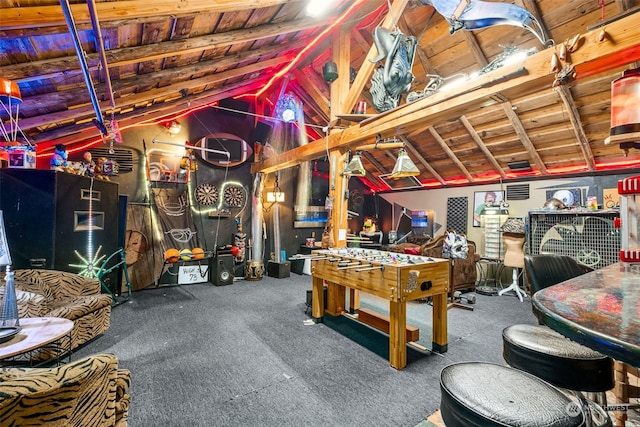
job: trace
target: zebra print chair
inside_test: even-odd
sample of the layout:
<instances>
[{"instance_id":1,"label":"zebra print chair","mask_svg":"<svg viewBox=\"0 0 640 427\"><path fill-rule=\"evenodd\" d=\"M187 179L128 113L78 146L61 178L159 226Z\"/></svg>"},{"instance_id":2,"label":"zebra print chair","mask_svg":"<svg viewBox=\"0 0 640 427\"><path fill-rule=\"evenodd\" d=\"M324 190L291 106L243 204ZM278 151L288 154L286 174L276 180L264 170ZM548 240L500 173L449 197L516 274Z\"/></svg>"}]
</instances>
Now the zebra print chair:
<instances>
[{"instance_id":1,"label":"zebra print chair","mask_svg":"<svg viewBox=\"0 0 640 427\"><path fill-rule=\"evenodd\" d=\"M112 303L111 296L101 292L101 284L97 279L85 277L72 273L53 270L37 269L15 270L15 283L18 302L19 317L62 317L73 321L74 325L71 335L71 346L72 350L102 334L109 328ZM68 343L62 343L63 348L69 348Z\"/></svg>"},{"instance_id":2,"label":"zebra print chair","mask_svg":"<svg viewBox=\"0 0 640 427\"><path fill-rule=\"evenodd\" d=\"M102 427L111 426L124 427L128 425L128 410L130 401L129 390L131 379L129 370L118 368L118 360L115 355L106 353L89 356L58 367L50 368L16 368L0 369L0 425L6 427L31 426L64 427Z\"/></svg>"}]
</instances>

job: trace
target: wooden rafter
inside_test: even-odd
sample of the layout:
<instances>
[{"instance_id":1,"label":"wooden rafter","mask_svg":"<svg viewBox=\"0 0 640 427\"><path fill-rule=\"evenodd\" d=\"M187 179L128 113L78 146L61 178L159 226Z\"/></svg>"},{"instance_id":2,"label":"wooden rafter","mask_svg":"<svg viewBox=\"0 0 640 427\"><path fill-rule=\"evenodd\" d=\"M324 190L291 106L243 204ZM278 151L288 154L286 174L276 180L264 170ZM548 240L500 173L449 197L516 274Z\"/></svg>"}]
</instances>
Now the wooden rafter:
<instances>
[{"instance_id":1,"label":"wooden rafter","mask_svg":"<svg viewBox=\"0 0 640 427\"><path fill-rule=\"evenodd\" d=\"M210 75L197 79L189 80L150 90L140 93L116 99L117 104L120 109L141 103L152 103L156 100L171 97L181 97L181 90L187 89L200 88L213 84L223 82L228 79L246 74L255 72L265 68L273 67L282 63L283 58L276 58L271 60L258 63L221 73ZM45 125L51 123L68 120L75 120L91 116L93 112L92 107L89 105L69 110L37 116L21 120L21 128L28 129ZM99 106L105 111L111 111L111 103L102 101ZM212 95L216 92L224 93L226 88L216 88L210 95Z\"/></svg>"},{"instance_id":2,"label":"wooden rafter","mask_svg":"<svg viewBox=\"0 0 640 427\"><path fill-rule=\"evenodd\" d=\"M125 19L131 20L151 16L159 17L166 16L178 16L201 13L220 13L234 11L255 9L281 5L288 0L256 0L248 1L226 0L218 0L214 2L209 0L191 0L186 2L171 0L123 0L115 2L96 2L96 10L101 22L118 21ZM8 7L0 8L0 16L2 16L1 30L38 27L59 26L66 25L64 14L58 4L49 6L36 6ZM85 3L69 5L76 24L85 24L90 22L90 13Z\"/></svg>"},{"instance_id":3,"label":"wooden rafter","mask_svg":"<svg viewBox=\"0 0 640 427\"><path fill-rule=\"evenodd\" d=\"M311 73L307 73L296 70L293 74L300 87L306 92L306 97L312 100L311 105L307 104L310 108L315 109L320 116L328 123L329 121L329 102L325 95L319 90L318 86L320 82L315 81Z\"/></svg>"},{"instance_id":4,"label":"wooden rafter","mask_svg":"<svg viewBox=\"0 0 640 427\"><path fill-rule=\"evenodd\" d=\"M537 20L541 27L545 40L548 40L550 37L550 33L543 19L536 1L534 0L523 0L523 4L524 8L528 10Z\"/></svg>"},{"instance_id":5,"label":"wooden rafter","mask_svg":"<svg viewBox=\"0 0 640 427\"><path fill-rule=\"evenodd\" d=\"M154 122L173 116L175 112L190 109L195 109L208 105L225 98L239 95L262 86L268 77L260 77L255 80L249 81L243 81L226 86L224 91L213 93L203 93L191 95L187 98L182 98L167 102L152 105L142 113L136 110L121 115L118 119L120 130L132 125L138 126L145 123ZM34 141L38 144L38 149L44 151L54 145L60 143L65 145L100 137L99 132L95 126L89 122L60 128L47 134L49 138Z\"/></svg>"},{"instance_id":6,"label":"wooden rafter","mask_svg":"<svg viewBox=\"0 0 640 427\"><path fill-rule=\"evenodd\" d=\"M438 173L420 153L409 140L409 139L402 135L398 135L399 139L405 143L405 147L411 154L414 157L430 172L442 185L446 185L446 183L442 176Z\"/></svg>"},{"instance_id":7,"label":"wooden rafter","mask_svg":"<svg viewBox=\"0 0 640 427\"><path fill-rule=\"evenodd\" d=\"M381 174L386 174L390 173L381 163L376 160L374 156L372 156L369 152L365 151L361 151L361 156L365 157L367 161L373 165Z\"/></svg>"},{"instance_id":8,"label":"wooden rafter","mask_svg":"<svg viewBox=\"0 0 640 427\"><path fill-rule=\"evenodd\" d=\"M506 178L506 174L504 170L497 161L485 144L481 137L480 137L467 118L464 115L459 118L461 122L471 137L486 157L502 178Z\"/></svg>"},{"instance_id":9,"label":"wooden rafter","mask_svg":"<svg viewBox=\"0 0 640 427\"><path fill-rule=\"evenodd\" d=\"M462 34L468 47L469 47L475 60L480 67L485 67L488 63L488 61L474 34L469 31L461 31L460 33Z\"/></svg>"},{"instance_id":10,"label":"wooden rafter","mask_svg":"<svg viewBox=\"0 0 640 427\"><path fill-rule=\"evenodd\" d=\"M550 47L526 58L522 63L510 65L483 75L458 87L456 93L440 92L363 121L340 132L331 135L327 144L330 148L355 145L378 134L387 135L390 129L394 129L394 134L406 134L434 123L438 120L445 120L463 115L471 109L491 105L492 95L501 94L506 97L516 96L520 97L538 91L540 87L551 87L555 75L548 63L554 48ZM580 80L589 76L602 73L640 59L640 27L631 24L638 16L631 15L607 24L607 31L615 42L608 40L600 43L597 29L583 34L581 48L571 54L571 59L576 71L576 79ZM325 145L311 143L303 149L298 148L278 156L254 164L251 170L266 172L283 169L294 166L304 159L321 157L326 149ZM539 166L544 166L539 159ZM509 106L510 114L514 115Z\"/></svg>"},{"instance_id":11,"label":"wooden rafter","mask_svg":"<svg viewBox=\"0 0 640 427\"><path fill-rule=\"evenodd\" d=\"M77 56L69 57L54 58L26 63L3 66L2 73L4 78L21 82L25 82L39 78L48 77L67 76L71 73L80 73ZM186 54L196 47L192 46L184 46L184 50L171 41L154 44L152 48L148 46L112 49L107 52L107 60L111 69L141 61L156 59L173 56ZM270 57L285 53L281 46L269 46L235 54L230 54L179 68L183 73L197 73L208 69L232 66L239 63L255 61L263 57ZM86 53L88 66L93 69L97 69L99 62L98 53ZM306 44L304 39L287 44L287 50L293 51ZM201 51L209 48L206 44L196 43L199 47L195 51ZM144 79L155 78L155 72L153 76L144 75ZM158 51L149 56L154 49ZM221 46L226 46L225 42L221 42ZM296 30L291 26L292 31Z\"/></svg>"},{"instance_id":12,"label":"wooden rafter","mask_svg":"<svg viewBox=\"0 0 640 427\"><path fill-rule=\"evenodd\" d=\"M429 127L428 130L429 132L436 141L447 155L461 171L470 183L473 183L475 180L464 165L446 143L440 135L433 127Z\"/></svg>"},{"instance_id":13,"label":"wooden rafter","mask_svg":"<svg viewBox=\"0 0 640 427\"><path fill-rule=\"evenodd\" d=\"M570 90L566 85L558 85L555 89L562 101L567 111L575 133L580 148L585 161L588 167L588 170L592 171L595 169L595 165L592 151L581 121L579 112L576 106Z\"/></svg>"},{"instance_id":14,"label":"wooden rafter","mask_svg":"<svg viewBox=\"0 0 640 427\"><path fill-rule=\"evenodd\" d=\"M527 132L518 116L517 116L512 105L509 101L504 101L502 105L504 111L513 126L515 131L530 157L543 175L547 175L547 168L530 139Z\"/></svg>"}]
</instances>

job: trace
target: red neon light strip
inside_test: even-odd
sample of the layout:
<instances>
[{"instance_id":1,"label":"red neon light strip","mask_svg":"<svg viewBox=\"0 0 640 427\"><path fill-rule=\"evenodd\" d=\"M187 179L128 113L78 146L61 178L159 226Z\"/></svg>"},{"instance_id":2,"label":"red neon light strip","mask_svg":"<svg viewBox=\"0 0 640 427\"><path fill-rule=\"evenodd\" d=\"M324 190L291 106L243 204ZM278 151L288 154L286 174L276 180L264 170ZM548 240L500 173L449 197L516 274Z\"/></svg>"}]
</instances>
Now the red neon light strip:
<instances>
[{"instance_id":1,"label":"red neon light strip","mask_svg":"<svg viewBox=\"0 0 640 427\"><path fill-rule=\"evenodd\" d=\"M350 13L361 4L365 0L357 0L335 21L318 35L313 41L300 51L290 63L290 64L277 73L267 82L265 86L254 95L258 97L264 93L275 81L290 71L302 57L305 54L310 50L329 32L337 25L343 22Z\"/></svg>"}]
</instances>

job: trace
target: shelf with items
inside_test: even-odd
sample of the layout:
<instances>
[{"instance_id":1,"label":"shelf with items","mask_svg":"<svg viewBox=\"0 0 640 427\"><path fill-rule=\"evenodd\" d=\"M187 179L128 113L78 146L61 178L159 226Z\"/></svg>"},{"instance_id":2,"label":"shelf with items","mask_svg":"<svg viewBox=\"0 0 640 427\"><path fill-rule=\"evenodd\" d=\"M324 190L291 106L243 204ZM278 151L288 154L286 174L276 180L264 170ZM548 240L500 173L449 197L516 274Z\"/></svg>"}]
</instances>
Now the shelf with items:
<instances>
[{"instance_id":1,"label":"shelf with items","mask_svg":"<svg viewBox=\"0 0 640 427\"><path fill-rule=\"evenodd\" d=\"M484 234L485 238L484 245L484 258L499 259L503 259L504 255L504 247L502 243L502 234L500 230L501 225L508 219L508 214L498 214L494 215L482 215L482 225L484 229Z\"/></svg>"}]
</instances>

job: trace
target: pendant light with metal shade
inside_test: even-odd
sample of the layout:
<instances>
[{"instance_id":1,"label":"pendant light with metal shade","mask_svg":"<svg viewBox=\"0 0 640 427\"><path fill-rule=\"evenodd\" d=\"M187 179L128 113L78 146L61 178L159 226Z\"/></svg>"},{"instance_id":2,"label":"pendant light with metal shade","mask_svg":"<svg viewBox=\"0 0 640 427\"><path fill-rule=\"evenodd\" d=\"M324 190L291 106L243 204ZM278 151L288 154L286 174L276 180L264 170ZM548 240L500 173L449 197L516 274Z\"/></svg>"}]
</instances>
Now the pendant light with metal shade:
<instances>
[{"instance_id":1,"label":"pendant light with metal shade","mask_svg":"<svg viewBox=\"0 0 640 427\"><path fill-rule=\"evenodd\" d=\"M392 172L389 176L391 178L399 178L419 175L420 171L414 163L410 158L403 147L399 151L398 157Z\"/></svg>"},{"instance_id":2,"label":"pendant light with metal shade","mask_svg":"<svg viewBox=\"0 0 640 427\"><path fill-rule=\"evenodd\" d=\"M359 151L352 156L350 161L347 165L343 171L343 175L348 176L358 176L362 177L366 175L366 171L361 160L361 156Z\"/></svg>"}]
</instances>

